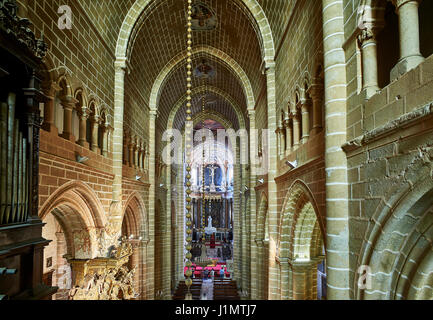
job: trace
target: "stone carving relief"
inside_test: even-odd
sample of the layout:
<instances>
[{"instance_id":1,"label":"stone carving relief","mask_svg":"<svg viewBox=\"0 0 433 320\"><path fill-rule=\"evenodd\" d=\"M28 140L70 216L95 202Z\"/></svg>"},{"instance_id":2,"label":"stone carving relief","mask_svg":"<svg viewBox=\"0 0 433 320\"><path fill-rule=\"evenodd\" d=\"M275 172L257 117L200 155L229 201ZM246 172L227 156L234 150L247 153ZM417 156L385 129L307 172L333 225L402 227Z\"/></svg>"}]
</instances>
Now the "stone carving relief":
<instances>
[{"instance_id":1,"label":"stone carving relief","mask_svg":"<svg viewBox=\"0 0 433 320\"><path fill-rule=\"evenodd\" d=\"M125 266L129 261L129 259L133 252L132 244L128 242L126 238L123 238L118 246L112 249L108 258L103 258L92 260L80 266L83 271L83 279L79 281L80 285L73 288L69 291L68 300L129 300L137 298L134 287L134 276L136 271L135 266L131 271Z\"/></svg>"},{"instance_id":2,"label":"stone carving relief","mask_svg":"<svg viewBox=\"0 0 433 320\"><path fill-rule=\"evenodd\" d=\"M114 219L110 219L104 229L98 230L97 234L98 244L98 257L109 257L112 249L116 247L121 236L121 221ZM113 203L110 209L110 216L115 217L117 212L121 212L121 202L117 203Z\"/></svg>"},{"instance_id":3,"label":"stone carving relief","mask_svg":"<svg viewBox=\"0 0 433 320\"><path fill-rule=\"evenodd\" d=\"M15 1L11 0L0 0L0 28L4 30L8 34L12 36L23 46L33 53L35 57L41 59L46 56L48 47L46 43L41 39L36 39L35 35L31 29L31 22L27 19L17 17L18 7Z\"/></svg>"},{"instance_id":4,"label":"stone carving relief","mask_svg":"<svg viewBox=\"0 0 433 320\"><path fill-rule=\"evenodd\" d=\"M69 300L128 300L135 299L137 296L134 289L133 280L135 272L135 268L130 271L125 267L120 267L120 268L108 270L101 274L97 273L93 275L86 275L84 282L86 284L81 288L75 288L70 291L69 296Z\"/></svg>"}]
</instances>

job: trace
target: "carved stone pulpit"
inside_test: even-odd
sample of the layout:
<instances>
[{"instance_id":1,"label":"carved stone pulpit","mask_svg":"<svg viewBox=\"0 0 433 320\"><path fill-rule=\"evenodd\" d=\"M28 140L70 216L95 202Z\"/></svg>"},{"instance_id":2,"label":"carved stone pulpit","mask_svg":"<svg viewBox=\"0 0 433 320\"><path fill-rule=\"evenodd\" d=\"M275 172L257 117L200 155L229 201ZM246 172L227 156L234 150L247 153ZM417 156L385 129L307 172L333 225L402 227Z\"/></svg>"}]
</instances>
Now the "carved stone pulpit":
<instances>
[{"instance_id":1,"label":"carved stone pulpit","mask_svg":"<svg viewBox=\"0 0 433 320\"><path fill-rule=\"evenodd\" d=\"M131 271L126 267L133 252L132 244L124 241L120 246L113 251L111 256L106 258L99 258L88 260L67 259L72 269L74 286L69 295L69 300L132 300L138 297L134 289L134 280L135 268Z\"/></svg>"}]
</instances>

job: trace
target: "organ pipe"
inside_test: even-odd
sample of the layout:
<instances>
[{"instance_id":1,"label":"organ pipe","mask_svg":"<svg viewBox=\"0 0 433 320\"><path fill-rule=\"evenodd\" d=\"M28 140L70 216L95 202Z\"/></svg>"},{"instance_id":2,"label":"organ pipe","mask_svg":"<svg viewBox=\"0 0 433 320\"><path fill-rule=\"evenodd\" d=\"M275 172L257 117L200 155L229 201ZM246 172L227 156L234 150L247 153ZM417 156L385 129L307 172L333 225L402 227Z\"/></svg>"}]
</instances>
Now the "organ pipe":
<instances>
[{"instance_id":1,"label":"organ pipe","mask_svg":"<svg viewBox=\"0 0 433 320\"><path fill-rule=\"evenodd\" d=\"M28 195L29 189L29 167L27 161L27 140L20 127L20 122L16 115L16 95L11 92L8 96L8 101L0 103L0 129L1 135L0 140L1 144L0 163L0 225L20 223L26 221L28 217L29 199Z\"/></svg>"}]
</instances>

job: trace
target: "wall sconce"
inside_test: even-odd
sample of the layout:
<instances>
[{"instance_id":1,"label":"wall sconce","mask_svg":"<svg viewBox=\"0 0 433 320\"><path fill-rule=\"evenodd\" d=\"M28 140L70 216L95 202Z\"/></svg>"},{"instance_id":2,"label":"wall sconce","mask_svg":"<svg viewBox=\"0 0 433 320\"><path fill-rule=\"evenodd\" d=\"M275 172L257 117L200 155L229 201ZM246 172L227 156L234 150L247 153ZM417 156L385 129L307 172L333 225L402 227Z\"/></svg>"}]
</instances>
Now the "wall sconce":
<instances>
[{"instance_id":1,"label":"wall sconce","mask_svg":"<svg viewBox=\"0 0 433 320\"><path fill-rule=\"evenodd\" d=\"M78 154L76 154L76 161L81 164L83 164L89 160L89 158L85 156L82 156Z\"/></svg>"},{"instance_id":2,"label":"wall sconce","mask_svg":"<svg viewBox=\"0 0 433 320\"><path fill-rule=\"evenodd\" d=\"M286 161L286 165L291 169L294 169L298 167L298 162L296 159L294 162Z\"/></svg>"}]
</instances>

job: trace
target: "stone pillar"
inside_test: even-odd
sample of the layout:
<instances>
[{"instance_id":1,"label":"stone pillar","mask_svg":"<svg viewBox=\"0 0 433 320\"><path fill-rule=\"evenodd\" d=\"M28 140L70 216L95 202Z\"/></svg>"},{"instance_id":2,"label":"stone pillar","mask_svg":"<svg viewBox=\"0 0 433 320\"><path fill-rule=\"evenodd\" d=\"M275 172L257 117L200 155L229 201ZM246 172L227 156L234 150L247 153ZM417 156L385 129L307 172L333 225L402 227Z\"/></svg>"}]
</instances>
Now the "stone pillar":
<instances>
[{"instance_id":1,"label":"stone pillar","mask_svg":"<svg viewBox=\"0 0 433 320\"><path fill-rule=\"evenodd\" d=\"M264 288L270 292L269 300L273 300L278 299L278 272L276 262L276 245L278 237L278 207L277 200L278 198L276 184L274 183L277 173L277 152L276 138L274 133L277 127L276 96L275 61L266 61L267 98L268 108L267 107L268 119L268 125L269 133L266 150L268 165L268 199L269 233L269 288Z\"/></svg>"},{"instance_id":2,"label":"stone pillar","mask_svg":"<svg viewBox=\"0 0 433 320\"><path fill-rule=\"evenodd\" d=\"M108 157L108 147L109 141L108 136L110 131L110 127L109 123L105 123L104 125L103 123L104 128L103 133L103 141L102 150L102 154L104 157Z\"/></svg>"},{"instance_id":3,"label":"stone pillar","mask_svg":"<svg viewBox=\"0 0 433 320\"><path fill-rule=\"evenodd\" d=\"M323 127L322 110L323 102L323 85L321 84L314 84L309 88L308 93L312 99L313 109L313 126L312 135L316 135L322 131Z\"/></svg>"},{"instance_id":4,"label":"stone pillar","mask_svg":"<svg viewBox=\"0 0 433 320\"><path fill-rule=\"evenodd\" d=\"M134 166L134 156L135 142L135 138L132 138L128 146L129 157L129 161L128 163L129 167L133 168Z\"/></svg>"},{"instance_id":5,"label":"stone pillar","mask_svg":"<svg viewBox=\"0 0 433 320\"><path fill-rule=\"evenodd\" d=\"M57 92L61 90L61 88L56 82L52 81L50 81L46 86L44 89L47 99L44 105L44 122L42 127L44 131L53 132L57 135L58 133L58 127L57 129L55 125L54 114L54 107L55 99Z\"/></svg>"},{"instance_id":6,"label":"stone pillar","mask_svg":"<svg viewBox=\"0 0 433 320\"><path fill-rule=\"evenodd\" d=\"M314 262L311 267L312 285L312 293L311 291L312 298L313 300L317 300L318 296L318 267L323 261L325 257L322 256L312 259Z\"/></svg>"},{"instance_id":7,"label":"stone pillar","mask_svg":"<svg viewBox=\"0 0 433 320\"><path fill-rule=\"evenodd\" d=\"M92 119L91 120L91 150L96 153L98 153L99 149L98 143L99 123L100 118L98 115L94 115Z\"/></svg>"},{"instance_id":8,"label":"stone pillar","mask_svg":"<svg viewBox=\"0 0 433 320\"><path fill-rule=\"evenodd\" d=\"M79 118L79 137L78 144L81 146L85 148L89 148L89 144L86 139L87 135L87 121L88 117L87 108L86 106L82 106L80 111Z\"/></svg>"},{"instance_id":9,"label":"stone pillar","mask_svg":"<svg viewBox=\"0 0 433 320\"><path fill-rule=\"evenodd\" d=\"M415 68L424 61L424 57L420 53L419 19L419 4L422 0L391 0L396 7L396 11L399 17L400 50L400 59L398 63L391 72L391 82L403 74Z\"/></svg>"},{"instance_id":10,"label":"stone pillar","mask_svg":"<svg viewBox=\"0 0 433 320\"><path fill-rule=\"evenodd\" d=\"M247 222L249 230L249 241L248 246L250 263L248 272L249 274L249 296L252 300L253 296L256 296L257 289L255 280L257 275L256 244L254 237L256 230L257 207L256 200L257 196L255 188L257 181L257 155L258 135L256 135L256 115L254 110L249 110L249 118L250 136L250 167L249 186L250 190L249 207L249 219Z\"/></svg>"},{"instance_id":11,"label":"stone pillar","mask_svg":"<svg viewBox=\"0 0 433 320\"><path fill-rule=\"evenodd\" d=\"M309 108L310 110L310 105L308 100L302 102L301 110L302 114L302 143L304 144L308 142L310 134L310 113Z\"/></svg>"},{"instance_id":12,"label":"stone pillar","mask_svg":"<svg viewBox=\"0 0 433 320\"><path fill-rule=\"evenodd\" d=\"M113 172L114 176L113 185L113 202L120 202L122 199L122 195L123 155L123 141L124 137L123 133L124 105L124 81L126 66L126 57L122 58L117 58L115 64L115 82L114 105L114 112L113 125L114 129L113 134Z\"/></svg>"},{"instance_id":13,"label":"stone pillar","mask_svg":"<svg viewBox=\"0 0 433 320\"><path fill-rule=\"evenodd\" d=\"M278 129L275 132L277 141L278 155L280 157L282 152L281 147L281 135L280 128L276 128Z\"/></svg>"},{"instance_id":14,"label":"stone pillar","mask_svg":"<svg viewBox=\"0 0 433 320\"><path fill-rule=\"evenodd\" d=\"M129 148L130 140L129 136L126 136L123 141L123 164L127 166L129 163L129 159L128 161L129 155Z\"/></svg>"},{"instance_id":15,"label":"stone pillar","mask_svg":"<svg viewBox=\"0 0 433 320\"><path fill-rule=\"evenodd\" d=\"M61 99L61 103L64 109L64 117L63 132L61 135L63 138L72 142L75 143L75 138L72 133L72 112L74 109L78 101L74 98L71 96L66 96Z\"/></svg>"},{"instance_id":16,"label":"stone pillar","mask_svg":"<svg viewBox=\"0 0 433 320\"><path fill-rule=\"evenodd\" d=\"M66 251L66 247L65 234L62 232L56 232L55 234L56 238L56 242L57 250L56 255L57 265L53 266L55 269L55 273L53 279L53 286L56 286L62 289L67 289L67 288L64 283L60 283L61 279L62 279L63 273L61 273L59 269L64 263L62 263L64 258L63 257Z\"/></svg>"},{"instance_id":17,"label":"stone pillar","mask_svg":"<svg viewBox=\"0 0 433 320\"><path fill-rule=\"evenodd\" d=\"M253 276L252 285L253 283L252 290L252 300L263 300L264 294L264 290L266 290L263 285L264 283L264 277L267 276L267 271L264 267L264 262L263 264L264 256L264 241L260 239L255 239L256 255L255 262L256 260L256 267L254 268L255 272L252 276Z\"/></svg>"},{"instance_id":18,"label":"stone pillar","mask_svg":"<svg viewBox=\"0 0 433 320\"><path fill-rule=\"evenodd\" d=\"M293 127L291 123L289 118L285 119L284 123L286 135L286 148L285 153L286 151L286 156L290 154L292 150L293 138Z\"/></svg>"},{"instance_id":19,"label":"stone pillar","mask_svg":"<svg viewBox=\"0 0 433 320\"><path fill-rule=\"evenodd\" d=\"M155 244L153 239L155 239L155 206L156 192L155 188L156 184L155 170L156 148L156 126L157 110L150 110L149 115L149 144L148 161L147 163L148 167L149 185L150 183L149 192L149 233L150 233L149 237L151 240L148 246L148 253L151 257L155 257ZM154 280L154 259L149 259L148 266L149 273L147 274L149 286L148 287L149 292L154 292L155 287ZM184 221L182 224L185 225Z\"/></svg>"},{"instance_id":20,"label":"stone pillar","mask_svg":"<svg viewBox=\"0 0 433 320\"><path fill-rule=\"evenodd\" d=\"M279 127L278 128L280 139L279 137L280 141L279 145L280 149L280 150L279 154L282 159L285 155L286 144L285 137L285 133L283 124L281 123Z\"/></svg>"},{"instance_id":21,"label":"stone pillar","mask_svg":"<svg viewBox=\"0 0 433 320\"><path fill-rule=\"evenodd\" d=\"M328 297L333 300L350 299L349 232L348 189L347 166L347 158L341 147L347 140L347 121L346 60L343 48L344 39L344 16L343 1L327 0L322 0L323 16L324 58L325 82L325 106L326 128L325 144L326 196L327 228L327 253Z\"/></svg>"},{"instance_id":22,"label":"stone pillar","mask_svg":"<svg viewBox=\"0 0 433 320\"><path fill-rule=\"evenodd\" d=\"M139 145L140 143L138 137L134 146L134 161L135 169L139 169L140 168L139 161L139 151L140 147Z\"/></svg>"},{"instance_id":23,"label":"stone pillar","mask_svg":"<svg viewBox=\"0 0 433 320\"><path fill-rule=\"evenodd\" d=\"M139 258L140 252L139 248L140 246L140 241L138 240L133 240L134 241L131 241L133 250L133 254L130 257L130 264L132 268L136 268L136 269L133 280L133 285L136 292L137 293L141 293L140 282L140 273L141 269L140 264L140 256Z\"/></svg>"},{"instance_id":24,"label":"stone pillar","mask_svg":"<svg viewBox=\"0 0 433 320\"><path fill-rule=\"evenodd\" d=\"M148 170L149 172L150 164L150 152L148 151L147 150L146 155L145 162L146 170Z\"/></svg>"},{"instance_id":25,"label":"stone pillar","mask_svg":"<svg viewBox=\"0 0 433 320\"><path fill-rule=\"evenodd\" d=\"M137 169L140 170L142 169L142 158L143 154L142 153L142 143L141 138L138 142L137 147Z\"/></svg>"},{"instance_id":26,"label":"stone pillar","mask_svg":"<svg viewBox=\"0 0 433 320\"><path fill-rule=\"evenodd\" d=\"M281 271L281 300L289 300L290 298L291 282L291 278L289 273L290 269L290 266L288 261L280 261Z\"/></svg>"},{"instance_id":27,"label":"stone pillar","mask_svg":"<svg viewBox=\"0 0 433 320\"><path fill-rule=\"evenodd\" d=\"M317 264L311 260L306 262L293 262L292 266L293 288L293 300L314 300L312 296L312 291L313 281L312 270L315 265L317 269Z\"/></svg>"},{"instance_id":28,"label":"stone pillar","mask_svg":"<svg viewBox=\"0 0 433 320\"><path fill-rule=\"evenodd\" d=\"M377 42L376 37L378 32L378 28L368 27L362 30L360 35L358 36L358 40L362 53L362 67L363 89L366 93L366 97L367 99L376 94L380 90L378 82L378 72L377 49Z\"/></svg>"},{"instance_id":29,"label":"stone pillar","mask_svg":"<svg viewBox=\"0 0 433 320\"><path fill-rule=\"evenodd\" d=\"M293 122L293 138L294 142L293 149L295 149L295 150L299 148L301 141L300 142L301 136L301 128L300 117L297 111L296 113L292 114Z\"/></svg>"}]
</instances>

